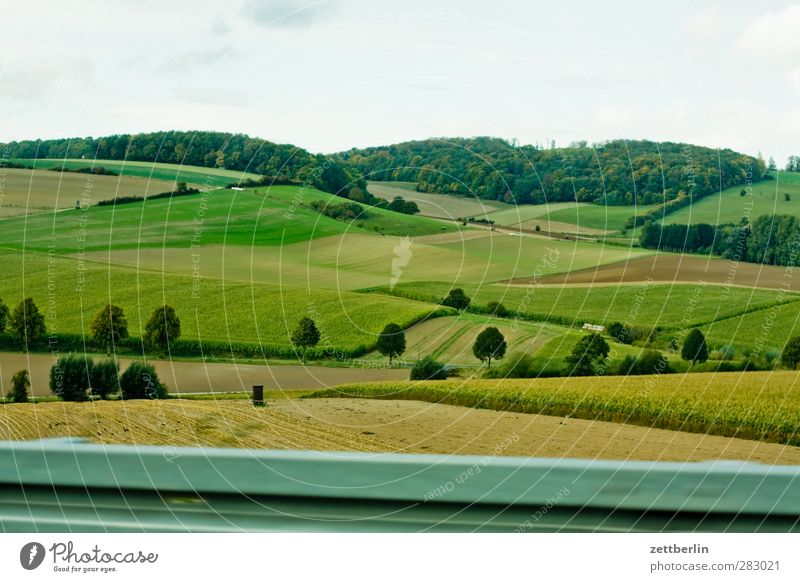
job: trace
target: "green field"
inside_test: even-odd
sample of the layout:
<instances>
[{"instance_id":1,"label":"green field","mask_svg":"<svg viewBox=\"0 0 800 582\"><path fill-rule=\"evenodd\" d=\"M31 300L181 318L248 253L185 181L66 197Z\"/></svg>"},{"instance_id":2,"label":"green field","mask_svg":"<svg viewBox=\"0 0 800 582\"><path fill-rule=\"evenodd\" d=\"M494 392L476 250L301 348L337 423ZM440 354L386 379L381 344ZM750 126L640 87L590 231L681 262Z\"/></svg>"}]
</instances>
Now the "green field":
<instances>
[{"instance_id":1,"label":"green field","mask_svg":"<svg viewBox=\"0 0 800 582\"><path fill-rule=\"evenodd\" d=\"M722 286L707 285L701 288L693 284L634 284L614 286L538 287L499 285L466 285L461 287L472 298L472 307L483 308L490 301L500 301L513 316L518 313L523 317L532 317L540 321L580 326L584 323L607 325L615 321L636 326L678 328L725 320L727 325L732 325L735 317L753 311L763 310L777 304L776 291L730 287L725 292ZM446 295L452 286L446 283L428 282L415 284L400 283L391 292L398 296L423 301L436 302ZM800 294L787 294L783 300L800 308Z\"/></svg>"},{"instance_id":2,"label":"green field","mask_svg":"<svg viewBox=\"0 0 800 582\"><path fill-rule=\"evenodd\" d=\"M741 196L742 187L738 186L704 198L665 217L662 222L669 224L697 224L702 223L713 224L738 223L745 217L752 221L759 216L787 214L800 217L800 180L794 173L778 173L778 179L758 182L752 186L752 195ZM784 200L784 194L789 194L790 200Z\"/></svg>"},{"instance_id":3,"label":"green field","mask_svg":"<svg viewBox=\"0 0 800 582\"><path fill-rule=\"evenodd\" d=\"M438 306L386 296L374 296L314 288L311 292L304 289L265 284L236 283L204 278L195 281L190 277L139 271L118 267L106 267L92 263L34 253L24 253L0 249L4 275L0 280L0 296L12 309L25 297L33 297L45 317L49 330L57 333L88 334L91 320L104 305L111 303L123 307L131 336L141 337L145 322L156 307L167 303L175 308L182 324L182 339L244 343L290 348L289 335L301 317L313 317L326 339L318 346L347 351L374 344L376 335L391 321L406 326L436 310Z\"/></svg>"},{"instance_id":4,"label":"green field","mask_svg":"<svg viewBox=\"0 0 800 582\"><path fill-rule=\"evenodd\" d=\"M531 380L458 380L439 382L384 383L343 386L313 393L310 397L355 397L416 400L505 411L563 416L619 422L653 427L729 436L795 445L800 445L800 389L796 372L748 372L744 373L709 373L616 377L547 378Z\"/></svg>"},{"instance_id":5,"label":"green field","mask_svg":"<svg viewBox=\"0 0 800 582\"><path fill-rule=\"evenodd\" d=\"M416 202L422 215L448 219L455 219L490 213L506 209L514 208L510 205L495 201L483 200L473 197L416 192L416 184L405 182L368 182L368 189L373 195L390 201L397 196L402 196L405 200Z\"/></svg>"},{"instance_id":6,"label":"green field","mask_svg":"<svg viewBox=\"0 0 800 582\"><path fill-rule=\"evenodd\" d=\"M483 364L473 354L472 349L476 336L488 326L497 327L507 341L507 353L520 352L534 355L550 340L564 334L566 330L560 327L523 321L516 325L511 320L466 313L452 317L443 317L427 320L412 327L406 333L407 346L405 358L413 362L427 355L447 364L479 366ZM376 353L369 359L385 359L381 355Z\"/></svg>"},{"instance_id":7,"label":"green field","mask_svg":"<svg viewBox=\"0 0 800 582\"><path fill-rule=\"evenodd\" d=\"M627 206L611 206L591 204L576 204L574 206L550 212L544 216L541 220L573 224L581 228L595 229L602 231L622 231L627 220L636 213L644 212L653 206L641 206L637 207Z\"/></svg>"},{"instance_id":8,"label":"green field","mask_svg":"<svg viewBox=\"0 0 800 582\"><path fill-rule=\"evenodd\" d=\"M9 161L40 169L58 168L77 169L92 167L101 167L115 172L122 176L142 177L157 180L163 180L172 182L183 181L197 186L214 187L226 186L231 183L248 179L260 179L260 175L252 173L216 168L160 163L110 160L74 159L15 159Z\"/></svg>"},{"instance_id":9,"label":"green field","mask_svg":"<svg viewBox=\"0 0 800 582\"><path fill-rule=\"evenodd\" d=\"M432 219L406 215L382 209L369 207L369 219L348 223L325 217L308 206L315 199L339 203L332 195L310 189L302 190L296 186L278 186L273 188L241 191L217 190L188 196L66 211L53 216L35 216L24 219L9 219L5 224L9 231L2 242L6 247L45 251L55 242L57 253L68 254L103 250L148 247L190 247L195 236L200 245L223 244L245 246L273 246L361 230L401 236L447 232L456 230L455 225L446 225Z\"/></svg>"}]
</instances>

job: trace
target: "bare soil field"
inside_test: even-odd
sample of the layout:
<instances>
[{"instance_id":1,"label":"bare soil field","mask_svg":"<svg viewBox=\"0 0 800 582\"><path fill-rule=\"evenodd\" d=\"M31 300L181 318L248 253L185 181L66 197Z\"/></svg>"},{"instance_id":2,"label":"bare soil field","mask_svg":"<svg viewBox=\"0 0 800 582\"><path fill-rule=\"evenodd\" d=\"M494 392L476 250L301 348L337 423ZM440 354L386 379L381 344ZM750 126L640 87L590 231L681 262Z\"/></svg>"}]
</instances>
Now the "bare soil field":
<instances>
[{"instance_id":1,"label":"bare soil field","mask_svg":"<svg viewBox=\"0 0 800 582\"><path fill-rule=\"evenodd\" d=\"M14 404L0 405L0 440L29 440L61 436L82 437L98 443L113 444L139 444L175 446L200 446L281 449L308 449L336 451L384 451L391 447L378 439L365 437L352 430L335 428L327 424L309 420L298 421L297 417L270 407L256 409L246 400L176 400L140 401L101 401L81 403L50 402L34 404Z\"/></svg>"},{"instance_id":2,"label":"bare soil field","mask_svg":"<svg viewBox=\"0 0 800 582\"><path fill-rule=\"evenodd\" d=\"M787 288L792 291L800 291L800 277L792 277L792 270L786 268L742 262L738 264L729 260L672 254L658 254L566 273L550 275L539 279L542 284L562 285L577 284L614 284L643 282L649 279L654 282L696 283L703 282L710 284L732 285L773 289ZM511 281L512 284L528 284L529 278L519 278Z\"/></svg>"},{"instance_id":3,"label":"bare soil field","mask_svg":"<svg viewBox=\"0 0 800 582\"><path fill-rule=\"evenodd\" d=\"M274 409L309 422L314 422L378 439L398 451L448 454L496 455L601 459L677 461L698 461L723 459L780 464L800 464L800 448L741 439L649 428L608 422L516 413L510 413L412 401L356 399L286 399L269 405Z\"/></svg>"},{"instance_id":4,"label":"bare soil field","mask_svg":"<svg viewBox=\"0 0 800 582\"><path fill-rule=\"evenodd\" d=\"M197 392L228 392L250 390L253 384L263 384L265 389L298 390L321 389L339 384L385 380L403 380L408 378L408 369L363 368L334 368L321 366L236 364L232 363L207 363L188 361L152 361L161 381L167 385L170 392L192 393ZM0 395L4 395L10 388L11 377L20 369L28 369L31 375L31 393L36 396L51 396L49 385L49 371L55 360L48 354L4 353L0 354ZM129 365L130 359L120 358L120 364L122 371Z\"/></svg>"}]
</instances>

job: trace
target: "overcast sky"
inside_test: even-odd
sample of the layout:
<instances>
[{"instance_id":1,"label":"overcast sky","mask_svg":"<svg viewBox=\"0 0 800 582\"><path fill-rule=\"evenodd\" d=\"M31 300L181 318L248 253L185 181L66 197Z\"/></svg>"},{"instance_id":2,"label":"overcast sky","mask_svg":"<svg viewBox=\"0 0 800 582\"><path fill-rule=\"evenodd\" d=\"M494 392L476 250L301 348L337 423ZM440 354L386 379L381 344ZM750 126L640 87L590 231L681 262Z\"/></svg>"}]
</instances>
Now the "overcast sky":
<instances>
[{"instance_id":1,"label":"overcast sky","mask_svg":"<svg viewBox=\"0 0 800 582\"><path fill-rule=\"evenodd\" d=\"M81 136L169 129L201 129L241 132L322 152L438 136L494 135L530 143L597 141L620 137L683 141L773 156L780 162L800 149L800 3L748 1L541 2L312 0L159 2L45 2L0 0L0 108L0 142L24 138Z\"/></svg>"}]
</instances>

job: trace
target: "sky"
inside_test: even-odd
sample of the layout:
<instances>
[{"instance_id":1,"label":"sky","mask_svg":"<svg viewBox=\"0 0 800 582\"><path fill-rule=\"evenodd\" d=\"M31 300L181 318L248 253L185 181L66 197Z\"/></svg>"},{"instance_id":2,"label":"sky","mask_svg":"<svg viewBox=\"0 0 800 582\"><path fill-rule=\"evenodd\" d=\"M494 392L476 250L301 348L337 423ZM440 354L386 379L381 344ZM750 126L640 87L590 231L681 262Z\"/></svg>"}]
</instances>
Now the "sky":
<instances>
[{"instance_id":1,"label":"sky","mask_svg":"<svg viewBox=\"0 0 800 582\"><path fill-rule=\"evenodd\" d=\"M731 0L727 2L669 1L614 2L522 1L368 1L364 0L102 1L24 2L0 0L0 109L0 141L192 129L240 132L325 153L423 138L489 135L531 143L566 145L574 141L596 142L618 138L687 142L773 157L780 163L800 150L800 3Z\"/></svg>"}]
</instances>

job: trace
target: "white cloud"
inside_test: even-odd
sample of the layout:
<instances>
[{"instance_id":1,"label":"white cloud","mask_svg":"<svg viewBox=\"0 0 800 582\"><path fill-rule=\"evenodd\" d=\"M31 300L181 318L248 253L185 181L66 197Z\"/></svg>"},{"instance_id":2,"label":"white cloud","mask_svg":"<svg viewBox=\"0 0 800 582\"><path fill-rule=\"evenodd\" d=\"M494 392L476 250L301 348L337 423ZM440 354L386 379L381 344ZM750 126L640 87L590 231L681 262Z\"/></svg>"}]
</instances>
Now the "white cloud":
<instances>
[{"instance_id":1,"label":"white cloud","mask_svg":"<svg viewBox=\"0 0 800 582\"><path fill-rule=\"evenodd\" d=\"M336 15L338 11L338 2L334 0L272 0L266 1L252 0L245 5L242 13L251 18L259 24L275 28L304 28Z\"/></svg>"},{"instance_id":2,"label":"white cloud","mask_svg":"<svg viewBox=\"0 0 800 582\"><path fill-rule=\"evenodd\" d=\"M740 38L738 44L740 49L750 52L765 59L773 59L783 61L795 60L800 58L800 19L800 5L790 5L780 12L769 12L756 19L744 32Z\"/></svg>"}]
</instances>

